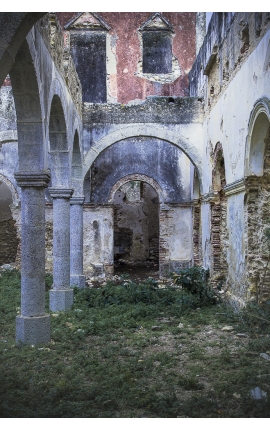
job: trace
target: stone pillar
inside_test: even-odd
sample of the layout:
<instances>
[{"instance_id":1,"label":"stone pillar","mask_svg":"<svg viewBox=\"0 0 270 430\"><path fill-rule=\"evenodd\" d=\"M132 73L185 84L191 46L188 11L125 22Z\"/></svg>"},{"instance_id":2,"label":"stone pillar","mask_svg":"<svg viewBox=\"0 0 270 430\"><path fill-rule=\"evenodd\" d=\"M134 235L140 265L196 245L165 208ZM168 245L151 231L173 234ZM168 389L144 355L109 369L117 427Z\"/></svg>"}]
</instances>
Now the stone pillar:
<instances>
[{"instance_id":1,"label":"stone pillar","mask_svg":"<svg viewBox=\"0 0 270 430\"><path fill-rule=\"evenodd\" d=\"M74 197L70 199L70 286L76 286L80 288L85 288L85 277L83 274L83 207L84 197Z\"/></svg>"},{"instance_id":2,"label":"stone pillar","mask_svg":"<svg viewBox=\"0 0 270 430\"><path fill-rule=\"evenodd\" d=\"M70 287L70 199L73 193L73 189L57 188L49 187L50 194L53 199L53 287L50 293L50 310L55 311L63 311L71 308L73 301L73 291Z\"/></svg>"},{"instance_id":3,"label":"stone pillar","mask_svg":"<svg viewBox=\"0 0 270 430\"><path fill-rule=\"evenodd\" d=\"M14 175L18 185L21 189L21 314L16 317L16 341L31 344L45 343L50 341L50 316L45 313L45 201L44 188L47 187L50 180L50 175L46 172L19 172Z\"/></svg>"}]
</instances>

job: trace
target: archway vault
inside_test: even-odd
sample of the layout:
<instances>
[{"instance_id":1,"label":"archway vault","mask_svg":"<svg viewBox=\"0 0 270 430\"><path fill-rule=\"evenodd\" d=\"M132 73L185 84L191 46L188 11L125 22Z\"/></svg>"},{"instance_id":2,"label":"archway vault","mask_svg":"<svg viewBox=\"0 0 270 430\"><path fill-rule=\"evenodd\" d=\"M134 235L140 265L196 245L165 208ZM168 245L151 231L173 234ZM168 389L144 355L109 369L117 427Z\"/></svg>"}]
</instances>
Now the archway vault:
<instances>
[{"instance_id":1,"label":"archway vault","mask_svg":"<svg viewBox=\"0 0 270 430\"><path fill-rule=\"evenodd\" d=\"M176 146L183 151L195 166L198 172L201 190L202 188L202 178L203 174L202 169L202 155L196 146L189 142L189 140L180 134L166 128L155 125L157 124L137 125L132 124L132 125L121 126L120 129L110 133L94 143L84 158L83 167L83 176L84 178L93 163L100 153L115 143L132 137L142 136L160 139L168 142Z\"/></svg>"}]
</instances>

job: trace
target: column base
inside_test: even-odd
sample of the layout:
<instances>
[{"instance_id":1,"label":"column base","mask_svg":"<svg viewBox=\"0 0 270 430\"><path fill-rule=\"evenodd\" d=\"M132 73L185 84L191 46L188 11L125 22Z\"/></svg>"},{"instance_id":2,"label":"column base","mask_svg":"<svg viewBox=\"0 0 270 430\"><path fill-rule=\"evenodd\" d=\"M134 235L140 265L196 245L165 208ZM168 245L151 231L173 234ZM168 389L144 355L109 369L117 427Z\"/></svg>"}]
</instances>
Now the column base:
<instances>
[{"instance_id":1,"label":"column base","mask_svg":"<svg viewBox=\"0 0 270 430\"><path fill-rule=\"evenodd\" d=\"M20 315L16 317L16 343L21 342L25 344L37 344L46 343L50 342L50 315L46 314L41 316L33 317L27 317Z\"/></svg>"},{"instance_id":2,"label":"column base","mask_svg":"<svg viewBox=\"0 0 270 430\"><path fill-rule=\"evenodd\" d=\"M73 303L73 289L59 290L53 290L53 288L50 292L50 310L55 312L56 311L63 311L67 310L71 308Z\"/></svg>"},{"instance_id":3,"label":"column base","mask_svg":"<svg viewBox=\"0 0 270 430\"><path fill-rule=\"evenodd\" d=\"M70 283L71 287L75 287L75 286L79 288L86 288L86 277L83 275L71 275L70 278Z\"/></svg>"}]
</instances>

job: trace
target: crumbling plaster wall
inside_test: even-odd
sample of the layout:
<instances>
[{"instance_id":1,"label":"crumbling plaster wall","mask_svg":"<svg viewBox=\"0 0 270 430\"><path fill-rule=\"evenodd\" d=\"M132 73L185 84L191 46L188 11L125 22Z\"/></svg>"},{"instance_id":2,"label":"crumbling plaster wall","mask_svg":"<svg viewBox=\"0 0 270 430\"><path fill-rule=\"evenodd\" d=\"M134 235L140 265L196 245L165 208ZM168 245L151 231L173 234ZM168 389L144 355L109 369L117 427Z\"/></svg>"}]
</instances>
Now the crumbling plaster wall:
<instances>
[{"instance_id":1,"label":"crumbling plaster wall","mask_svg":"<svg viewBox=\"0 0 270 430\"><path fill-rule=\"evenodd\" d=\"M249 275L245 260L248 243L246 223L246 209L244 201L246 189L243 180L246 174L247 141L248 141L250 115L257 100L264 97L270 98L269 78L270 46L269 14L265 13L262 17L262 25L260 33L256 32L256 23L255 14L234 14L226 28L226 43L212 43L216 48L208 70L206 75L202 78L203 71L196 75L196 69L204 56L203 50L207 48L207 43L205 42L190 75L192 81L197 81L197 88L191 86L202 99L206 113L203 126L204 134L203 174L204 190L208 190L208 197L206 194L206 203L202 205L202 220L203 226L202 246L205 266L211 267L209 251L210 231L211 226L207 198L211 197L212 190L211 183L211 177L213 166L213 154L216 143L219 142L223 145L226 177L225 194L228 198L227 209L227 226L229 233L229 240L227 253L228 273L227 283L232 299L236 303L241 304L250 297L248 277ZM230 63L228 79L219 81L218 87L213 84L215 88L212 97L209 91L211 84L211 68L215 67L215 61L219 64L218 74L224 65L222 58L225 58L225 51L231 52L236 63ZM245 42L242 37L242 31L247 23L249 27L249 43L243 48ZM209 52L204 55L209 59L213 53ZM205 67L207 62L201 64ZM208 29L208 39L210 34ZM208 47L212 44L208 43Z\"/></svg>"},{"instance_id":2,"label":"crumbling plaster wall","mask_svg":"<svg viewBox=\"0 0 270 430\"><path fill-rule=\"evenodd\" d=\"M105 273L111 274L113 271L114 258L113 251L113 209L112 205L95 207L87 204L84 207L83 219L84 225L84 234L83 257L84 272L94 275L101 275Z\"/></svg>"},{"instance_id":3,"label":"crumbling plaster wall","mask_svg":"<svg viewBox=\"0 0 270 430\"><path fill-rule=\"evenodd\" d=\"M126 12L101 12L97 14L107 23L110 28L107 38L107 85L108 101L125 104L139 100L145 100L147 96L153 95L166 96L174 95L183 97L188 95L188 73L192 66L196 53L196 23L198 39L201 39L202 28L196 20L196 12L165 12L162 14L169 22L173 26L175 33L172 42L172 53L179 65L180 73L172 82L168 78L168 83L160 83L158 76L148 76L141 73L142 51L142 42L139 30L143 23L153 15L153 12L138 12L134 13ZM57 13L57 15L62 27L76 15L76 13Z\"/></svg>"}]
</instances>

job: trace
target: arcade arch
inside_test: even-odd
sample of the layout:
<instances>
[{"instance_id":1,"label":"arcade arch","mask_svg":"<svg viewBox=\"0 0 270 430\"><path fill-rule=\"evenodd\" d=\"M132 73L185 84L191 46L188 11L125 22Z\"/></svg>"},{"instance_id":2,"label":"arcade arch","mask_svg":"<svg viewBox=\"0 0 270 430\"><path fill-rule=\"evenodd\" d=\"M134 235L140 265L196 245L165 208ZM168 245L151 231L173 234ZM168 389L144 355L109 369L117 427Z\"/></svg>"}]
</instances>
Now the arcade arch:
<instances>
[{"instance_id":1,"label":"arcade arch","mask_svg":"<svg viewBox=\"0 0 270 430\"><path fill-rule=\"evenodd\" d=\"M265 229L269 227L270 181L270 101L264 97L256 103L250 117L246 151L246 174L245 181L246 193L245 197L246 253L246 263L247 283L249 287L248 294L255 296L258 302L262 302L270 293L270 278L269 255L269 249L266 242Z\"/></svg>"}]
</instances>

